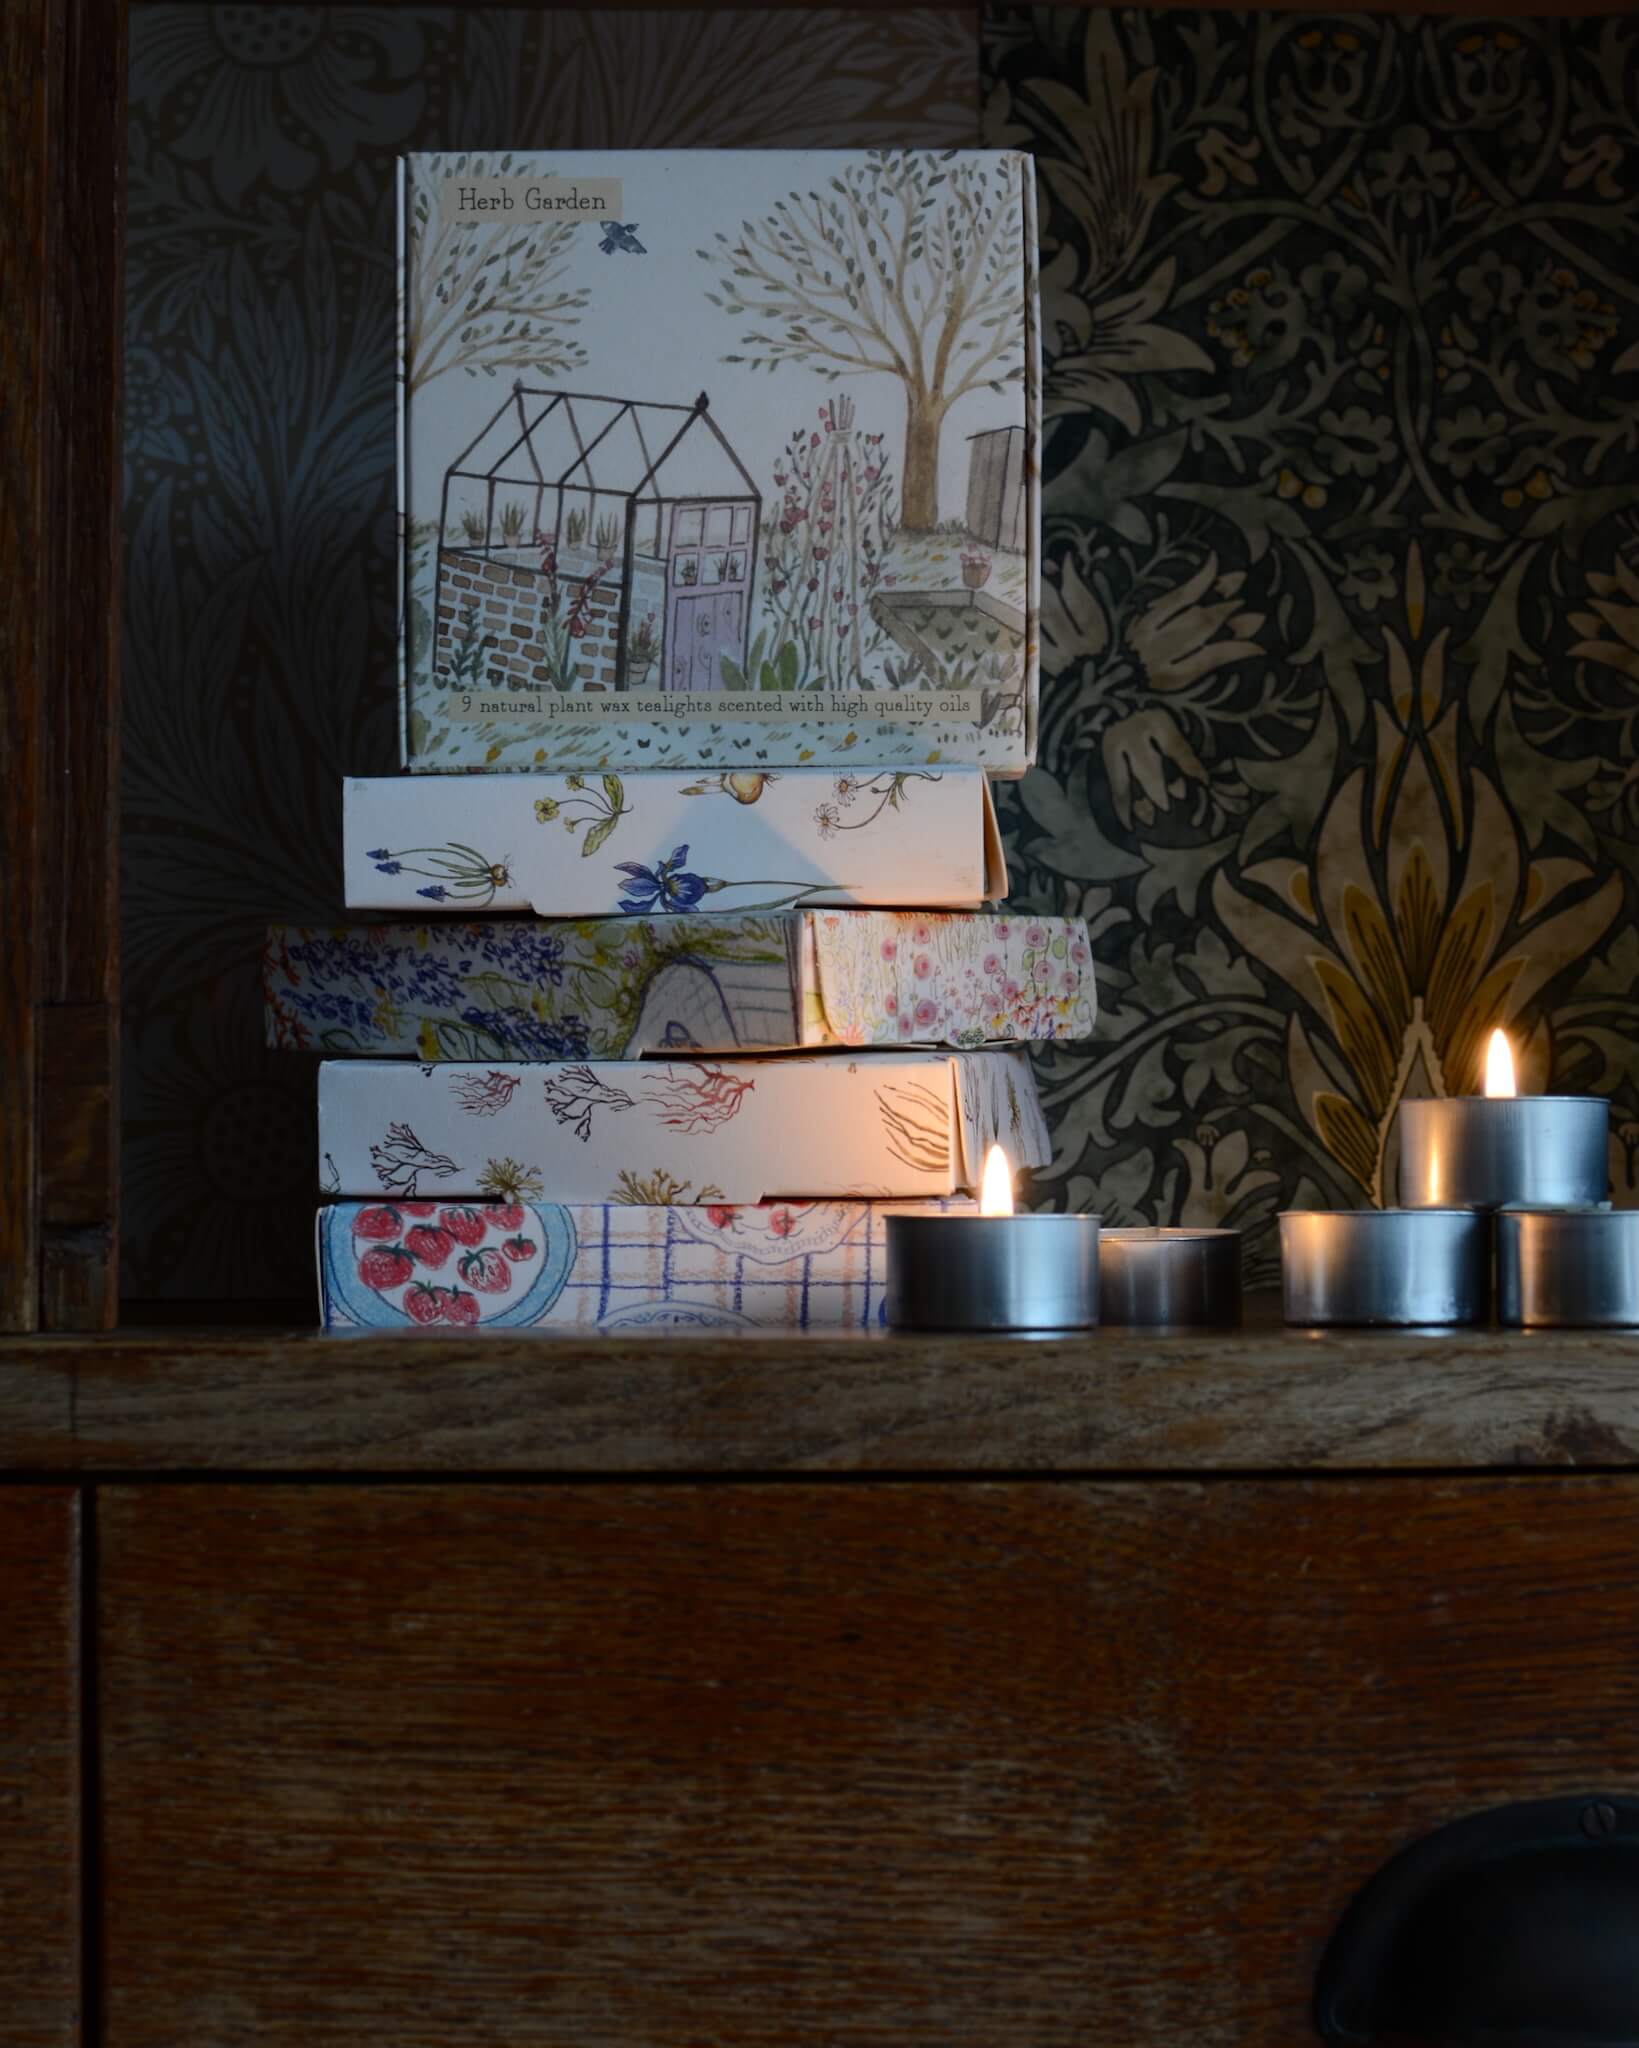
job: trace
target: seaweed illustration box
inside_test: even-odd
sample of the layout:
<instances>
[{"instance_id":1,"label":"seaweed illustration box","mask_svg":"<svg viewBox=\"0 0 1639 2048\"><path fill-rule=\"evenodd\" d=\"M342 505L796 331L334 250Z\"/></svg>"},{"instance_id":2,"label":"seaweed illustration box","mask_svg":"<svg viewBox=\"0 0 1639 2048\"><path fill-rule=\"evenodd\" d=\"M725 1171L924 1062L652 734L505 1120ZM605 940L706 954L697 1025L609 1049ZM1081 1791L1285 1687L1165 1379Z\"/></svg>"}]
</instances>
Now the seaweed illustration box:
<instances>
[{"instance_id":1,"label":"seaweed illustration box","mask_svg":"<svg viewBox=\"0 0 1639 2048\"><path fill-rule=\"evenodd\" d=\"M529 910L547 917L771 911L814 903L960 908L1006 896L1007 876L986 777L973 769L860 770L671 773L350 779L344 785L344 901L353 909L484 911Z\"/></svg>"},{"instance_id":2,"label":"seaweed illustration box","mask_svg":"<svg viewBox=\"0 0 1639 2048\"><path fill-rule=\"evenodd\" d=\"M355 1059L322 1063L319 1078L319 1144L325 1193L404 1200L484 1197L581 1203L736 1205L780 1197L896 1199L937 1197L975 1189L988 1145L1000 1140L1018 1167L1045 1164L1051 1151L1026 1053L999 1050L945 1053L912 1052L757 1059L480 1065Z\"/></svg>"},{"instance_id":3,"label":"seaweed illustration box","mask_svg":"<svg viewBox=\"0 0 1639 2048\"><path fill-rule=\"evenodd\" d=\"M400 173L400 389L401 659L404 761L414 770L842 765L895 769L950 761L1018 775L1034 756L1037 669L1039 349L1032 162L1016 151L871 151L408 155Z\"/></svg>"},{"instance_id":4,"label":"seaweed illustration box","mask_svg":"<svg viewBox=\"0 0 1639 2048\"><path fill-rule=\"evenodd\" d=\"M573 922L508 919L270 930L262 960L268 1044L275 1048L438 1060L499 1061L625 1058L692 1050L726 1053L829 1046L1015 1043L1089 1037L1095 1016L1093 967L1086 926L1080 919L850 910L794 910L764 914L637 916Z\"/></svg>"},{"instance_id":5,"label":"seaweed illustration box","mask_svg":"<svg viewBox=\"0 0 1639 2048\"><path fill-rule=\"evenodd\" d=\"M321 1322L328 1329L429 1326L630 1330L871 1329L882 1324L886 1270L884 1218L887 1214L974 1210L971 1200L936 1203L788 1202L761 1206L406 1202L337 1203L319 1210L317 1232Z\"/></svg>"}]
</instances>

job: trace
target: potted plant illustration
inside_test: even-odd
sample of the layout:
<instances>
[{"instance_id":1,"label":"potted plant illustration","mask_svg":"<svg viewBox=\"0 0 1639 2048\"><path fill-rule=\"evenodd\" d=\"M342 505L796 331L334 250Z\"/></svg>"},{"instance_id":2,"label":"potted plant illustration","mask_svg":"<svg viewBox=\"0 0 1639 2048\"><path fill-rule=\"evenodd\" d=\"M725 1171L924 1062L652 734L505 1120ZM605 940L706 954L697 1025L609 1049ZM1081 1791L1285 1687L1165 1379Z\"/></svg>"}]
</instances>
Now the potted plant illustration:
<instances>
[{"instance_id":1,"label":"potted plant illustration","mask_svg":"<svg viewBox=\"0 0 1639 2048\"><path fill-rule=\"evenodd\" d=\"M658 638L655 625L655 613L649 610L640 620L629 645L627 663L627 681L631 687L641 687L646 680L658 654Z\"/></svg>"}]
</instances>

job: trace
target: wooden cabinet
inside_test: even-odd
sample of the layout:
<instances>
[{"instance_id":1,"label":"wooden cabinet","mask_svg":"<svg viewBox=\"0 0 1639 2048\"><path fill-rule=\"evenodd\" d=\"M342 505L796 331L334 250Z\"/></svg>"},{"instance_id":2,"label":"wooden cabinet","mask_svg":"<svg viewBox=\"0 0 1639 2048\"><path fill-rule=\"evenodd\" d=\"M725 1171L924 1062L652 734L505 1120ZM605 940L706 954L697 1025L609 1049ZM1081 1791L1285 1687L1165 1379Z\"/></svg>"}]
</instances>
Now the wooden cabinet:
<instances>
[{"instance_id":1,"label":"wooden cabinet","mask_svg":"<svg viewBox=\"0 0 1639 2048\"><path fill-rule=\"evenodd\" d=\"M1348 1898L1382 1860L1427 1830L1494 1803L1639 1785L1639 1341L1605 1333L1303 1336L1258 1317L1237 1338L1112 1332L1025 1345L1004 1339L564 1341L183 1334L16 1340L0 1348L0 1472L0 1589L0 2041L8 2048L433 2048L492 2042L499 2048L1088 2048L1307 2048L1314 1968Z\"/></svg>"},{"instance_id":2,"label":"wooden cabinet","mask_svg":"<svg viewBox=\"0 0 1639 2048\"><path fill-rule=\"evenodd\" d=\"M80 2041L80 1699L78 1579L79 1503L72 1488L0 1488L0 1860L0 2038L8 2048L69 2048Z\"/></svg>"},{"instance_id":3,"label":"wooden cabinet","mask_svg":"<svg viewBox=\"0 0 1639 2048\"><path fill-rule=\"evenodd\" d=\"M1639 1480L1616 1477L926 1481L114 1486L101 1493L98 1589L108 2048L480 2042L606 2048L847 2043L869 2048L1303 2043L1318 1952L1350 1893L1383 1856L1427 1828L1484 1804L1639 1779Z\"/></svg>"}]
</instances>

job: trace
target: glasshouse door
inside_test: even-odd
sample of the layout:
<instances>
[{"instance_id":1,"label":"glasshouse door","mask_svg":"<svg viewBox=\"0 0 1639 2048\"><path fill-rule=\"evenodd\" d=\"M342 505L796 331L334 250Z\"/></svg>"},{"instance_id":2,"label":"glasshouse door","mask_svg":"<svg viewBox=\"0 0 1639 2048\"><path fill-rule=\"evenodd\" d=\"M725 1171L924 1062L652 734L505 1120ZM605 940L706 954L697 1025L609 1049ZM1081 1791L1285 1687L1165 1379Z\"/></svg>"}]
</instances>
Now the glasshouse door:
<instances>
[{"instance_id":1,"label":"glasshouse door","mask_svg":"<svg viewBox=\"0 0 1639 2048\"><path fill-rule=\"evenodd\" d=\"M744 665L749 595L752 507L746 503L679 505L674 512L669 567L665 654L666 688L681 691L711 691L724 689L723 658Z\"/></svg>"}]
</instances>

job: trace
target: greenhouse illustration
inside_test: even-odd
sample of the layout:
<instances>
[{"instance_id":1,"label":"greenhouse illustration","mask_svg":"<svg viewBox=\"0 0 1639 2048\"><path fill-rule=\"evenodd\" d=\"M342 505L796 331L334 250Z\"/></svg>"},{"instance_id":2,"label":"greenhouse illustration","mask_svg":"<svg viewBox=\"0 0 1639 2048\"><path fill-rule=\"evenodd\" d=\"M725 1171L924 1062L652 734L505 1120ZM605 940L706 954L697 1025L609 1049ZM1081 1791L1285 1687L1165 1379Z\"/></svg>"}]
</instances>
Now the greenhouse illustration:
<instances>
[{"instance_id":1,"label":"greenhouse illustration","mask_svg":"<svg viewBox=\"0 0 1639 2048\"><path fill-rule=\"evenodd\" d=\"M721 691L724 660L744 665L757 560L762 497L710 410L706 393L687 405L525 387L521 382L444 475L433 654L435 679L452 688L600 693L626 690Z\"/></svg>"}]
</instances>

